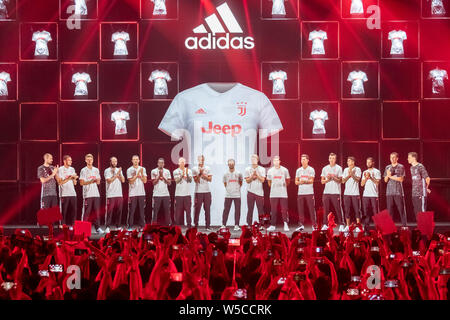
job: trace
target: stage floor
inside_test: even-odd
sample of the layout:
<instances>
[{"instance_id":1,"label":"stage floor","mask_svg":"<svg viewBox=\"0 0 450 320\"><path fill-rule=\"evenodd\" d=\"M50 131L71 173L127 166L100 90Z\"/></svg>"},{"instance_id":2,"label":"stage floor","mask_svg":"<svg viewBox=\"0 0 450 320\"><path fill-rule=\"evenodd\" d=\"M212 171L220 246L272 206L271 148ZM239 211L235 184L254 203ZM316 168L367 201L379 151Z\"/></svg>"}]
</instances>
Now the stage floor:
<instances>
[{"instance_id":1,"label":"stage floor","mask_svg":"<svg viewBox=\"0 0 450 320\"><path fill-rule=\"evenodd\" d=\"M48 227L44 226L30 225L8 225L4 226L3 225L4 233L7 236L13 234L16 229L27 229L31 232L33 236L40 235L40 236L48 234ZM435 225L435 233L442 233L450 231L450 223L438 222ZM277 231L285 233L289 238L295 230L296 226L291 226L289 232L284 232L282 226L278 226L276 230ZM234 231L232 226L228 226L232 238L239 238L241 234L241 231ZM99 239L105 236L105 234L100 234L96 232L93 227L92 232L90 239ZM55 238L60 239L62 238L62 229L55 229L54 232ZM199 226L198 231L203 233L207 233L204 226ZM210 232L215 232L219 230L220 226L211 226L212 231ZM414 229L416 227L416 223L409 223L408 226L410 229ZM306 226L304 232L312 232L312 227L310 226ZM188 227L181 227L183 234L184 234ZM338 227L335 230L335 234L337 234ZM398 228L402 224L396 224ZM375 226L371 225L371 229Z\"/></svg>"}]
</instances>

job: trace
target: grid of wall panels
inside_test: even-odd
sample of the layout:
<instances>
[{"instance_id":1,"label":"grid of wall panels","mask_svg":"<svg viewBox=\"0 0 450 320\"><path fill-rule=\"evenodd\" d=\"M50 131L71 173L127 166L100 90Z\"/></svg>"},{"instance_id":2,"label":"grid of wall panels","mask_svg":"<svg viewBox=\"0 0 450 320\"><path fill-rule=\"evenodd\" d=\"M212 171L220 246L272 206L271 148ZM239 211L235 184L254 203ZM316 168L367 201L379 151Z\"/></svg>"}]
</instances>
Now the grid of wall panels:
<instances>
[{"instance_id":1,"label":"grid of wall panels","mask_svg":"<svg viewBox=\"0 0 450 320\"><path fill-rule=\"evenodd\" d=\"M9 0L6 14L0 13L0 37L6 45L0 52L0 70L10 75L4 81L9 92L0 99L0 116L8 121L0 129L0 177L2 220L8 223L33 223L39 204L39 183L35 174L45 152L53 153L56 163L61 163L63 154L72 155L77 173L84 165L84 153L94 153L96 166L103 170L107 167L109 157L116 155L122 167L127 167L132 154L140 154L147 169L153 168L159 156L169 157L173 144L157 127L173 97L179 92L203 82L236 81L262 91L270 98L281 119L284 129L280 134L280 155L293 176L301 153L308 153L317 173L326 164L328 152L336 152L343 167L347 156L354 155L362 168L367 156L373 156L381 169L388 165L388 154L393 151L400 152L400 162L406 165L406 152L417 151L433 179L430 209L435 210L437 220L448 220L450 195L450 131L447 120L450 113L450 89L437 92L431 71L437 69L450 70L450 43L444 40L450 38L450 1L444 0L445 13L436 14L428 0L365 0L362 14L351 14L351 0L285 0L285 15L272 14L273 2L268 0L226 1L245 34L255 37L255 50L186 50L184 41L198 25L204 24L207 16L217 12L215 8L225 1L188 1L166 0L167 15L155 15L153 2L145 0L121 1L95 0L86 1L87 14L80 16L80 26L72 19L74 0ZM149 80L154 70L165 70L170 76L167 95L155 95L154 83ZM128 112L127 133L118 135L110 114L119 110ZM272 71L286 71L285 94L273 94ZM314 134L311 112L326 110L325 133ZM391 55L393 38L403 37L399 30L406 31L402 54ZM365 73L368 81L362 80L365 94L351 93L360 73L350 77L352 71ZM314 42L321 41L319 31L327 32L322 54L314 54ZM290 186L290 215L296 221L295 186ZM408 169L406 181L408 214L413 221L410 203L410 177ZM115 54L117 41L125 41L128 54ZM75 95L79 81L86 84L87 94ZM315 183L316 199L321 199L322 185ZM373 18L378 14L382 15L378 28ZM47 55L35 55L37 51L48 50ZM443 84L448 89L448 79L444 77ZM169 169L174 169L176 164L168 163Z\"/></svg>"}]
</instances>

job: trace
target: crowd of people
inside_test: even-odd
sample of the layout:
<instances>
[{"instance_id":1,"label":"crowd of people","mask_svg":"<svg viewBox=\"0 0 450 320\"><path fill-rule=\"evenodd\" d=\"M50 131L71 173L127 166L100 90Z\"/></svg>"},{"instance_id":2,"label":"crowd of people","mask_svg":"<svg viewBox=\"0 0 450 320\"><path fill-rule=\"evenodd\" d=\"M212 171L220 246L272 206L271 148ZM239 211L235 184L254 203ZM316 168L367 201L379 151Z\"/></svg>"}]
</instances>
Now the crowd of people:
<instances>
[{"instance_id":1,"label":"crowd of people","mask_svg":"<svg viewBox=\"0 0 450 320\"><path fill-rule=\"evenodd\" d=\"M240 238L232 239L228 228L207 234L201 233L195 228L189 228L183 235L180 228L154 225L147 225L141 233L137 231L112 231L99 240L91 240L74 237L65 225L62 239L34 236L27 230L18 229L12 236L5 236L0 229L0 299L23 300L122 300L158 299L171 300L248 300L252 299L273 300L449 300L450 246L450 233L427 236L416 230L401 229L389 235L384 235L378 230L357 232L357 225L351 225L348 237L342 232L332 233L336 227L333 214L328 214L328 230L315 230L311 233L294 232L290 238L279 232L269 232L256 223L249 227L243 227Z\"/></svg>"}]
</instances>

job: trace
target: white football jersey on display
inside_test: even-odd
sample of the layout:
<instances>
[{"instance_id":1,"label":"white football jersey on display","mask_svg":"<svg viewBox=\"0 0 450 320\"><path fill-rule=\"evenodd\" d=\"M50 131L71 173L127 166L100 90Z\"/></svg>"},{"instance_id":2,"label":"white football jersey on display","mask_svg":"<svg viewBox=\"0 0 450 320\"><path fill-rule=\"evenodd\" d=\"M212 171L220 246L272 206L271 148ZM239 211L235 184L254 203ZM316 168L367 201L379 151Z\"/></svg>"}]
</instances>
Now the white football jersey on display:
<instances>
[{"instance_id":1,"label":"white football jersey on display","mask_svg":"<svg viewBox=\"0 0 450 320\"><path fill-rule=\"evenodd\" d=\"M399 30L393 30L389 32L388 36L388 40L391 40L392 44L391 45L390 55L399 55L404 54L404 52L403 41L407 39L407 36L405 31Z\"/></svg>"},{"instance_id":2,"label":"white football jersey on display","mask_svg":"<svg viewBox=\"0 0 450 320\"><path fill-rule=\"evenodd\" d=\"M8 96L8 90L7 83L11 81L10 75L8 72L2 71L0 74L0 96Z\"/></svg>"},{"instance_id":3,"label":"white football jersey on display","mask_svg":"<svg viewBox=\"0 0 450 320\"><path fill-rule=\"evenodd\" d=\"M8 0L0 0L0 19L6 19L8 18L8 14L7 7L5 4L5 2L8 2Z\"/></svg>"},{"instance_id":4,"label":"white football jersey on display","mask_svg":"<svg viewBox=\"0 0 450 320\"><path fill-rule=\"evenodd\" d=\"M359 71L353 70L355 71L350 72L348 76L347 81L349 81L352 83L351 92L352 95L358 95L363 94L365 93L364 88L364 82L367 82L368 80L367 76L365 72L359 70Z\"/></svg>"},{"instance_id":5,"label":"white football jersey on display","mask_svg":"<svg viewBox=\"0 0 450 320\"><path fill-rule=\"evenodd\" d=\"M84 0L75 0L75 12L73 12L77 15L86 15L88 14L87 10L86 1Z\"/></svg>"},{"instance_id":6,"label":"white football jersey on display","mask_svg":"<svg viewBox=\"0 0 450 320\"><path fill-rule=\"evenodd\" d=\"M287 80L287 73L284 71L280 70L278 71L272 71L269 75L269 80L273 80L273 87L272 94L286 94L285 90L284 81Z\"/></svg>"},{"instance_id":7,"label":"white football jersey on display","mask_svg":"<svg viewBox=\"0 0 450 320\"><path fill-rule=\"evenodd\" d=\"M229 89L224 92L215 91L209 84L205 83L178 93L170 105L158 128L175 139L184 138L183 144L189 149L189 160L191 164L200 155L205 155L205 163L211 170L212 179L210 186L213 199L211 210L211 225L220 225L225 193L221 177L228 171L227 160L233 158L236 163L236 171L243 172L249 166L250 158L256 151L258 129L266 129L260 132L260 138L264 138L283 129L279 117L269 99L261 92L239 83L225 84ZM242 210L246 212L246 201L243 201ZM245 194L247 184L243 184L242 190Z\"/></svg>"},{"instance_id":8,"label":"white football jersey on display","mask_svg":"<svg viewBox=\"0 0 450 320\"><path fill-rule=\"evenodd\" d=\"M442 0L431 0L431 11L432 15L445 15L446 11Z\"/></svg>"},{"instance_id":9,"label":"white football jersey on display","mask_svg":"<svg viewBox=\"0 0 450 320\"><path fill-rule=\"evenodd\" d=\"M446 70L436 68L432 70L429 73L428 79L432 79L432 92L433 94L437 94L444 93L445 90L444 81L446 78L448 81L448 74Z\"/></svg>"},{"instance_id":10,"label":"white football jersey on display","mask_svg":"<svg viewBox=\"0 0 450 320\"><path fill-rule=\"evenodd\" d=\"M326 133L325 126L325 121L328 120L328 113L325 111L321 109L322 110L315 110L310 113L310 115L309 119L313 121L314 122L312 134L324 134Z\"/></svg>"},{"instance_id":11,"label":"white football jersey on display","mask_svg":"<svg viewBox=\"0 0 450 320\"><path fill-rule=\"evenodd\" d=\"M286 0L271 0L273 1L272 10L272 15L284 15L286 14L284 2Z\"/></svg>"},{"instance_id":12,"label":"white football jersey on display","mask_svg":"<svg viewBox=\"0 0 450 320\"><path fill-rule=\"evenodd\" d=\"M80 73L78 72L72 75L72 83L76 84L75 85L75 89L74 96L84 96L88 95L88 91L87 84L88 83L92 82L90 75L84 72Z\"/></svg>"},{"instance_id":13,"label":"white football jersey on display","mask_svg":"<svg viewBox=\"0 0 450 320\"><path fill-rule=\"evenodd\" d=\"M351 14L363 14L364 12L363 4L362 0L352 0L351 4L350 13Z\"/></svg>"},{"instance_id":14,"label":"white football jersey on display","mask_svg":"<svg viewBox=\"0 0 450 320\"><path fill-rule=\"evenodd\" d=\"M130 118L129 114L127 111L121 110L117 110L111 114L111 121L115 122L115 135L118 135L127 134L126 121L131 119Z\"/></svg>"},{"instance_id":15,"label":"white football jersey on display","mask_svg":"<svg viewBox=\"0 0 450 320\"><path fill-rule=\"evenodd\" d=\"M34 55L37 56L48 56L49 54L47 43L52 40L51 34L47 31L43 30L45 31L38 31L34 32L32 36L32 41L36 42L35 46L35 50Z\"/></svg>"},{"instance_id":16,"label":"white football jersey on display","mask_svg":"<svg viewBox=\"0 0 450 320\"><path fill-rule=\"evenodd\" d=\"M111 41L114 42L114 55L128 55L128 52L126 42L131 40L130 39L129 33L128 33L124 31L119 31L121 32L116 32L112 34L112 36Z\"/></svg>"},{"instance_id":17,"label":"white football jersey on display","mask_svg":"<svg viewBox=\"0 0 450 320\"><path fill-rule=\"evenodd\" d=\"M168 91L167 82L172 80L169 73L167 71L163 70L154 70L151 74L148 80L151 82L154 82L154 94L155 96L160 95L168 95Z\"/></svg>"},{"instance_id":18,"label":"white football jersey on display","mask_svg":"<svg viewBox=\"0 0 450 320\"><path fill-rule=\"evenodd\" d=\"M165 2L165 0L152 0L150 1L154 3L154 6L153 15L166 15L167 13Z\"/></svg>"},{"instance_id":19,"label":"white football jersey on display","mask_svg":"<svg viewBox=\"0 0 450 320\"><path fill-rule=\"evenodd\" d=\"M324 44L324 40L328 40L326 31L320 30L314 30L309 33L309 41L312 41L312 49L311 54L314 55L324 55L325 53Z\"/></svg>"}]
</instances>

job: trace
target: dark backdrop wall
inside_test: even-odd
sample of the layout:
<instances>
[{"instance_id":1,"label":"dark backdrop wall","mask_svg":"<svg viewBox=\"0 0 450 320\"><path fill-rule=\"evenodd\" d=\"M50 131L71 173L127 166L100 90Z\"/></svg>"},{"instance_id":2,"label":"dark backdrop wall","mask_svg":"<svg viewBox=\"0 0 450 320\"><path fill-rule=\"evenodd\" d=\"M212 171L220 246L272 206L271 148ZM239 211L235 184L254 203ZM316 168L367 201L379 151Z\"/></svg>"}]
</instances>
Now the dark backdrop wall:
<instances>
[{"instance_id":1,"label":"dark backdrop wall","mask_svg":"<svg viewBox=\"0 0 450 320\"><path fill-rule=\"evenodd\" d=\"M436 220L448 222L450 194L450 95L433 96L428 72L437 66L450 72L450 1L443 0L448 14L436 17L431 14L428 0L381 0L381 29L368 29L366 22L367 13L357 17L349 15L350 0L290 0L285 2L287 15L283 17L272 17L270 0L226 0L246 36L254 36L254 50L187 50L183 40L194 35L192 29L202 24L209 30L205 20L225 0L166 0L168 13L164 19L152 15L153 3L149 0L87 0L88 15L82 19L80 29L68 29L71 19L66 8L74 2L67 0L10 0L8 7L9 16L0 22L0 69L11 74L8 97L0 101L0 118L4 120L0 130L0 224L35 223L35 214L39 206L40 185L35 174L45 152L53 153L56 164L61 164L64 153L72 155L77 173L84 165L84 155L91 152L95 157L95 164L102 171L107 167L109 156L116 155L122 168L128 168L132 154L139 154L147 171L156 166L156 158L163 156L169 159L172 144L167 136L157 130L157 126L176 93L201 83L213 81L236 81L262 91L271 99L285 128L280 135L280 153L283 163L294 176L301 153L308 153L318 176L330 152L338 153L338 163L345 167L346 156L356 156L358 166L365 167L365 157L372 156L382 170L389 163L389 152L396 151L408 170L405 185L409 216L412 221L410 198L410 174L406 159L408 151L416 151L432 177L431 210L436 210ZM167 70L171 76L168 96L157 99L152 95L153 85L147 80L152 70L160 68ZM356 68L366 71L369 79L365 84L366 95L360 98L349 94L348 73ZM329 118L326 122L327 134L319 138L312 135L309 113L317 107L328 109ZM51 33L48 59L34 59L33 32L45 29ZM390 57L388 32L401 28L407 33L404 58ZM119 104L129 112L128 135L116 137L110 115ZM92 82L88 84L89 96L74 99L71 75L77 71L90 73ZM129 56L116 58L112 55L111 33L126 30L131 36L127 44ZM318 58L311 55L311 43L308 39L309 32L319 28L326 31L328 35L325 45L326 54ZM270 72L279 68L287 72L286 96L272 96L272 83L268 79ZM290 216L296 222L295 185L289 186ZM316 199L321 199L322 187L317 176ZM365 7L379 4L377 0L365 1ZM146 211L150 216L151 208L149 200ZM167 167L172 170L176 165L168 162ZM152 187L147 183L147 191L150 195ZM381 196L381 206L385 207L385 199ZM76 188L81 199L81 188ZM382 183L381 194L386 190Z\"/></svg>"}]
</instances>

